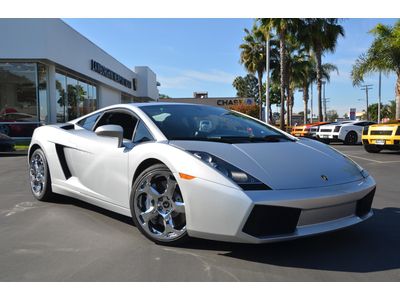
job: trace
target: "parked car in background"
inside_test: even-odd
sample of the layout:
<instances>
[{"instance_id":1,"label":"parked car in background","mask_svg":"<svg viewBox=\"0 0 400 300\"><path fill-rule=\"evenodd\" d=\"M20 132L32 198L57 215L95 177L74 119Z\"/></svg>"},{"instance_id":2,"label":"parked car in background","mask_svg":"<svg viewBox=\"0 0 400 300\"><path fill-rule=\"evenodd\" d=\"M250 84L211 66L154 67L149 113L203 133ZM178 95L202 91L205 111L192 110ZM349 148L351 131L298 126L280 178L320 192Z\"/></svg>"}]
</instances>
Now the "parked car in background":
<instances>
[{"instance_id":1,"label":"parked car in background","mask_svg":"<svg viewBox=\"0 0 400 300\"><path fill-rule=\"evenodd\" d=\"M366 151L372 153L377 153L383 150L400 150L400 120L396 120L387 123L381 124L376 124L369 126L365 126L362 133L362 142Z\"/></svg>"},{"instance_id":2,"label":"parked car in background","mask_svg":"<svg viewBox=\"0 0 400 300\"><path fill-rule=\"evenodd\" d=\"M346 145L353 145L361 143L363 127L375 124L375 122L367 121L345 121L341 122L337 122L326 125L320 126L319 130L317 133L317 138L323 142L328 144L331 142L342 142Z\"/></svg>"},{"instance_id":3,"label":"parked car in background","mask_svg":"<svg viewBox=\"0 0 400 300\"><path fill-rule=\"evenodd\" d=\"M8 136L4 134L0 133L0 152L11 152L15 150L15 142Z\"/></svg>"},{"instance_id":4,"label":"parked car in background","mask_svg":"<svg viewBox=\"0 0 400 300\"><path fill-rule=\"evenodd\" d=\"M293 136L300 137L304 137L315 138L318 130L321 125L329 124L329 122L315 122L313 123L295 126L292 128L291 133Z\"/></svg>"},{"instance_id":5,"label":"parked car in background","mask_svg":"<svg viewBox=\"0 0 400 300\"><path fill-rule=\"evenodd\" d=\"M37 121L37 117L29 114L16 112L9 112L7 113L0 113L0 133L7 135L11 137L31 137L34 130L38 127L39 123Z\"/></svg>"}]
</instances>

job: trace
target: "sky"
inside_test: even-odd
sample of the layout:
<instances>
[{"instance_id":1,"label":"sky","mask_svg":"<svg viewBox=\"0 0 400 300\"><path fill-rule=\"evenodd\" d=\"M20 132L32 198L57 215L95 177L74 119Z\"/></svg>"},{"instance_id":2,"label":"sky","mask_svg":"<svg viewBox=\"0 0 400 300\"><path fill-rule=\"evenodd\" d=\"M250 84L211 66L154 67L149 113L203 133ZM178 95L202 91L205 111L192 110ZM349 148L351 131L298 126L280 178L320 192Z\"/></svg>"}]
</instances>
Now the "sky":
<instances>
[{"instance_id":1,"label":"sky","mask_svg":"<svg viewBox=\"0 0 400 300\"><path fill-rule=\"evenodd\" d=\"M231 84L236 76L245 76L247 73L239 61L240 55L239 45L243 42L244 28L251 28L255 19L64 19L64 21L125 65L131 68L135 66L149 66L157 75L157 80L162 84L159 88L160 93L173 97L192 97L194 91L207 91L210 97L230 97L236 95L236 91ZM338 44L335 52L324 54L323 63L333 63L339 68L339 74L332 73L330 83L326 85L327 109L336 109L340 116L348 112L351 106L360 111L365 108L365 92L358 87L353 87L350 77L351 68L357 57L368 49L373 39L372 35L367 32L378 23L393 25L397 19L344 19L340 21L345 31L345 37L338 40ZM394 99L395 89L395 77L393 73L388 76L382 76L382 102L386 103ZM365 78L365 84L372 84L373 89L369 91L369 105L378 101L378 74L373 74ZM294 112L303 111L302 95L296 92L295 97ZM314 100L314 113L318 110ZM316 88L314 87L313 93L316 100Z\"/></svg>"}]
</instances>

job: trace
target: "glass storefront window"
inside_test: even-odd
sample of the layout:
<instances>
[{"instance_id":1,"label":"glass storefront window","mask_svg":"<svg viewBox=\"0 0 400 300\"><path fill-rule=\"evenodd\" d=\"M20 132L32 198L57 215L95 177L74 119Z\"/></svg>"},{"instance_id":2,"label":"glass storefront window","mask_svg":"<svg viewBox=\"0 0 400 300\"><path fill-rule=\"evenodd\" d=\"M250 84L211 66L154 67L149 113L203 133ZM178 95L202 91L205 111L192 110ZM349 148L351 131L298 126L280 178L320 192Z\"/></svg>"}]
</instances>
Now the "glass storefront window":
<instances>
[{"instance_id":1,"label":"glass storefront window","mask_svg":"<svg viewBox=\"0 0 400 300\"><path fill-rule=\"evenodd\" d=\"M42 123L48 123L48 108L47 87L47 67L44 65L39 63L37 64L38 84L39 108L39 118Z\"/></svg>"},{"instance_id":2,"label":"glass storefront window","mask_svg":"<svg viewBox=\"0 0 400 300\"><path fill-rule=\"evenodd\" d=\"M131 95L123 93L121 93L121 103L129 103L133 102L133 97Z\"/></svg>"},{"instance_id":3,"label":"glass storefront window","mask_svg":"<svg viewBox=\"0 0 400 300\"><path fill-rule=\"evenodd\" d=\"M78 81L78 90L79 112L79 116L82 116L90 112L88 102L88 84L84 82L80 81Z\"/></svg>"},{"instance_id":4,"label":"glass storefront window","mask_svg":"<svg viewBox=\"0 0 400 300\"><path fill-rule=\"evenodd\" d=\"M97 89L94 85L69 75L65 75L57 71L56 76L56 82L57 116L57 122L66 122L89 113L97 109Z\"/></svg>"},{"instance_id":5,"label":"glass storefront window","mask_svg":"<svg viewBox=\"0 0 400 300\"><path fill-rule=\"evenodd\" d=\"M8 135L12 137L30 137L33 131L36 127L38 123L38 115L37 84L38 80L37 63L0 63L0 132Z\"/></svg>"},{"instance_id":6,"label":"glass storefront window","mask_svg":"<svg viewBox=\"0 0 400 300\"><path fill-rule=\"evenodd\" d=\"M58 73L57 72L55 77L56 79L56 117L57 123L63 123L67 120L65 119L66 113L66 76L62 74Z\"/></svg>"}]
</instances>

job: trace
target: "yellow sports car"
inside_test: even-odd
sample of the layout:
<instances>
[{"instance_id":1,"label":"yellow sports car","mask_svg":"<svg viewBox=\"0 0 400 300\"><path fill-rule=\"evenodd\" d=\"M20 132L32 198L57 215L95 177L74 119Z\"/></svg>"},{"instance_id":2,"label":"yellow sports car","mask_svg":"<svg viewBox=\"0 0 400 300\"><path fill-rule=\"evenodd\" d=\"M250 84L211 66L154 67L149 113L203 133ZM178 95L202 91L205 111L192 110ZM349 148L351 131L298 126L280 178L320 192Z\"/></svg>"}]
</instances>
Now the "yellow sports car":
<instances>
[{"instance_id":1,"label":"yellow sports car","mask_svg":"<svg viewBox=\"0 0 400 300\"><path fill-rule=\"evenodd\" d=\"M377 153L384 149L391 150L400 150L400 120L385 123L372 125L364 127L362 135L362 142L366 151L372 153Z\"/></svg>"}]
</instances>

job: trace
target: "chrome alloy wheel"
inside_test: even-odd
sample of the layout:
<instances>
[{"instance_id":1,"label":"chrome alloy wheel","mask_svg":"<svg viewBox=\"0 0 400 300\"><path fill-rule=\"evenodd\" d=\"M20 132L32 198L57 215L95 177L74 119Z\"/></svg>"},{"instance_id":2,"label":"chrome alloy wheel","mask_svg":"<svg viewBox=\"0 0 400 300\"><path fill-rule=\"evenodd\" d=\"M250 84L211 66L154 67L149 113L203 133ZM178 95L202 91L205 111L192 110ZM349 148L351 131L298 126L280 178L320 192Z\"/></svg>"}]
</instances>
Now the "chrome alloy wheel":
<instances>
[{"instance_id":1,"label":"chrome alloy wheel","mask_svg":"<svg viewBox=\"0 0 400 300\"><path fill-rule=\"evenodd\" d=\"M46 166L44 159L44 157L39 152L35 152L30 161L30 171L29 169L30 179L31 189L35 196L40 197L41 195L44 191L46 186L46 182L47 178L46 177L47 173Z\"/></svg>"},{"instance_id":2,"label":"chrome alloy wheel","mask_svg":"<svg viewBox=\"0 0 400 300\"><path fill-rule=\"evenodd\" d=\"M165 241L169 241L177 239L186 233L185 207L179 187L171 172L156 170L145 175L140 181L134 195L134 211L137 219L143 229L156 240Z\"/></svg>"}]
</instances>

